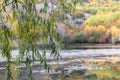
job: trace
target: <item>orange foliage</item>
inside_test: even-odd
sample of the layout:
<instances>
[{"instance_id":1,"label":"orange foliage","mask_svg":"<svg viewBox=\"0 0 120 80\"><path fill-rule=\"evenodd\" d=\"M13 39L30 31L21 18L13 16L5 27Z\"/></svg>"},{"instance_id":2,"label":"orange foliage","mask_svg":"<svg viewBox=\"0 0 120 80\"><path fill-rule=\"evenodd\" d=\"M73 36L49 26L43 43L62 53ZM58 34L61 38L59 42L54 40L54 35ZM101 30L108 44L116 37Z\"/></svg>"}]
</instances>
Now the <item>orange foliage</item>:
<instances>
[{"instance_id":1,"label":"orange foliage","mask_svg":"<svg viewBox=\"0 0 120 80\"><path fill-rule=\"evenodd\" d=\"M106 40L104 36L103 36L99 38L98 38L97 42L98 42L102 43L103 41L103 43L107 41Z\"/></svg>"},{"instance_id":2,"label":"orange foliage","mask_svg":"<svg viewBox=\"0 0 120 80\"><path fill-rule=\"evenodd\" d=\"M71 34L75 33L74 32L74 30L70 29L68 32Z\"/></svg>"}]
</instances>

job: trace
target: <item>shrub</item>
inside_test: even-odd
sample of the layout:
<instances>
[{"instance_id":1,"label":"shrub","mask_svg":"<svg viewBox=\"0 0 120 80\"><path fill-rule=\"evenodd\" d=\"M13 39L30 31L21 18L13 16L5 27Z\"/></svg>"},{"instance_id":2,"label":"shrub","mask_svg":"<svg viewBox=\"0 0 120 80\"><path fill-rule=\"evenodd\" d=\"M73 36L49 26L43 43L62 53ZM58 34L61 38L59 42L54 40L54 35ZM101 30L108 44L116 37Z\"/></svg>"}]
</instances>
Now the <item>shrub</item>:
<instances>
[{"instance_id":1,"label":"shrub","mask_svg":"<svg viewBox=\"0 0 120 80\"><path fill-rule=\"evenodd\" d=\"M100 36L100 34L95 32L91 32L90 36L88 37L86 38L88 38L88 42L93 43L93 42L97 42L97 40Z\"/></svg>"},{"instance_id":2,"label":"shrub","mask_svg":"<svg viewBox=\"0 0 120 80\"><path fill-rule=\"evenodd\" d=\"M64 41L65 43L69 43L73 42L72 37L73 36L69 33L68 32L64 38Z\"/></svg>"},{"instance_id":3,"label":"shrub","mask_svg":"<svg viewBox=\"0 0 120 80\"><path fill-rule=\"evenodd\" d=\"M84 17L84 13L74 13L73 15L72 13L72 18L75 19L76 18L80 18Z\"/></svg>"},{"instance_id":4,"label":"shrub","mask_svg":"<svg viewBox=\"0 0 120 80\"><path fill-rule=\"evenodd\" d=\"M83 32L76 32L73 37L74 37L74 42L84 43L83 42L85 41L85 37Z\"/></svg>"},{"instance_id":5,"label":"shrub","mask_svg":"<svg viewBox=\"0 0 120 80\"><path fill-rule=\"evenodd\" d=\"M86 25L85 27L84 25L83 31L87 41L91 43L92 41L92 43L95 42L105 42L105 35L107 30L105 26L101 25L95 26L90 26Z\"/></svg>"},{"instance_id":6,"label":"shrub","mask_svg":"<svg viewBox=\"0 0 120 80\"><path fill-rule=\"evenodd\" d=\"M102 25L98 25L96 28L96 33L97 33L101 36L105 36L106 31L107 31L106 27Z\"/></svg>"},{"instance_id":7,"label":"shrub","mask_svg":"<svg viewBox=\"0 0 120 80\"><path fill-rule=\"evenodd\" d=\"M111 23L119 18L120 18L120 12L118 11L113 12L111 11L108 12L106 11L102 12L95 13L97 14L90 17L86 20L84 24L90 25L93 26L104 25L108 24L106 25L110 24L111 21Z\"/></svg>"},{"instance_id":8,"label":"shrub","mask_svg":"<svg viewBox=\"0 0 120 80\"><path fill-rule=\"evenodd\" d=\"M96 14L97 10L95 7L91 7L89 8L84 12L92 14Z\"/></svg>"},{"instance_id":9,"label":"shrub","mask_svg":"<svg viewBox=\"0 0 120 80\"><path fill-rule=\"evenodd\" d=\"M88 42L91 43L95 42L96 40L94 36L90 36L88 39Z\"/></svg>"},{"instance_id":10,"label":"shrub","mask_svg":"<svg viewBox=\"0 0 120 80\"><path fill-rule=\"evenodd\" d=\"M115 26L113 26L110 28L110 32L112 35L112 37L118 37L120 33L120 29Z\"/></svg>"}]
</instances>

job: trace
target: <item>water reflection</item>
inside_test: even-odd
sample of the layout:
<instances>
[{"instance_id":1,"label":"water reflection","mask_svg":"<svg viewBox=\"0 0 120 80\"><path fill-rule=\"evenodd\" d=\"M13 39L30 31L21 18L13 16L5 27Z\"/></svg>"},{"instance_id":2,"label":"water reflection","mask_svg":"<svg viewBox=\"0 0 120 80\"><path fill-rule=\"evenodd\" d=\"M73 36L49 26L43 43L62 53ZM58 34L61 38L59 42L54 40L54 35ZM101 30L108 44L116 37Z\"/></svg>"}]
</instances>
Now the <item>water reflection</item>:
<instances>
[{"instance_id":1,"label":"water reflection","mask_svg":"<svg viewBox=\"0 0 120 80\"><path fill-rule=\"evenodd\" d=\"M111 68L102 69L94 70L88 70L86 71L90 73L90 75L89 76L85 76L85 73L81 71L75 71L71 73L72 74L65 76L67 75L60 75L52 77L52 79L50 80L120 80L120 75L119 77L120 73L120 66L111 65Z\"/></svg>"},{"instance_id":2,"label":"water reflection","mask_svg":"<svg viewBox=\"0 0 120 80\"><path fill-rule=\"evenodd\" d=\"M120 49L87 49L85 50L62 50L60 54L62 55L63 59L58 61L53 59L51 59L49 55L47 55L47 59L49 59L47 63L54 69L49 73L48 73L44 70L42 65L40 65L36 62L33 68L33 80L120 80ZM20 67L21 69L19 74L17 76L15 72L15 74L16 78L13 80L29 80L27 76L28 76L28 72L24 67ZM0 62L0 80L5 80L6 78L6 73L3 66L3 62ZM16 53L18 51L12 51ZM3 60L1 57L0 60ZM16 55L15 53L14 55Z\"/></svg>"},{"instance_id":3,"label":"water reflection","mask_svg":"<svg viewBox=\"0 0 120 80\"><path fill-rule=\"evenodd\" d=\"M39 66L36 67L37 70L35 70L37 71L33 73L33 80L120 80L120 75L119 77L120 73L120 65L118 64L116 64L112 65L114 64L98 65L94 64L90 64L89 66L92 65L92 67L87 69L75 70L74 70L69 74L64 73L58 74L46 74L48 73L43 74L39 71L41 70L39 68L38 70L37 67L41 67ZM20 71L22 72L18 75L20 76L15 79L16 80L28 80L28 74L25 69ZM5 80L6 78L6 74L4 70L0 70L0 80ZM86 65L88 66L88 64Z\"/></svg>"}]
</instances>

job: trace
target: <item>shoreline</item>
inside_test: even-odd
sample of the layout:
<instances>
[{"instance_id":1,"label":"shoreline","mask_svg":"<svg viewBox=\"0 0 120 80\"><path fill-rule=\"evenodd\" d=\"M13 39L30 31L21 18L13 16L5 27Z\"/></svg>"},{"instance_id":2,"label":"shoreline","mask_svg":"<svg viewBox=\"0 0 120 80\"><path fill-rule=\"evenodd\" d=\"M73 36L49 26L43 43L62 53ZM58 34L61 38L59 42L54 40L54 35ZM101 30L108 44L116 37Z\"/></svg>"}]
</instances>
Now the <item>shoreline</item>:
<instances>
[{"instance_id":1,"label":"shoreline","mask_svg":"<svg viewBox=\"0 0 120 80\"><path fill-rule=\"evenodd\" d=\"M62 44L62 48L63 50L66 49L119 49L120 47L120 43L115 44L107 43L60 43ZM51 47L48 45L44 45L38 44L37 47L39 49L41 49L41 47L44 47L48 49ZM18 49L18 46L12 46L14 47L11 49L16 50Z\"/></svg>"},{"instance_id":2,"label":"shoreline","mask_svg":"<svg viewBox=\"0 0 120 80\"><path fill-rule=\"evenodd\" d=\"M82 44L78 43L71 43L69 44L70 43L64 45L65 50L66 49L119 49L120 48L120 44L110 44L106 43L108 44L104 43L99 43L101 44L96 43L90 44L92 43L80 43Z\"/></svg>"}]
</instances>

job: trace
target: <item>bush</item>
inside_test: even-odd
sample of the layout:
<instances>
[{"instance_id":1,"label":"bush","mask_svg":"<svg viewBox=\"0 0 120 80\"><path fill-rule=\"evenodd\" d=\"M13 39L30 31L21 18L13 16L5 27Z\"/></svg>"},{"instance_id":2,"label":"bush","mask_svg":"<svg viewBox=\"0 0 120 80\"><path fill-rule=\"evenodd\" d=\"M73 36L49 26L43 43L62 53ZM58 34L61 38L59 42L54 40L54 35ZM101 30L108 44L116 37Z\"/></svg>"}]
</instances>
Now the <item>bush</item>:
<instances>
[{"instance_id":1,"label":"bush","mask_svg":"<svg viewBox=\"0 0 120 80\"><path fill-rule=\"evenodd\" d=\"M120 12L119 11L111 12L113 11L105 12L107 11L102 12L100 11L96 13L97 14L90 17L86 20L84 24L90 25L93 26L103 25L107 25L110 24L111 21L111 23L120 18Z\"/></svg>"},{"instance_id":2,"label":"bush","mask_svg":"<svg viewBox=\"0 0 120 80\"><path fill-rule=\"evenodd\" d=\"M72 17L73 19L80 18L84 17L84 13L75 13L71 15L73 16Z\"/></svg>"},{"instance_id":3,"label":"bush","mask_svg":"<svg viewBox=\"0 0 120 80\"><path fill-rule=\"evenodd\" d=\"M95 32L91 32L90 36L88 37L86 38L88 38L88 42L93 43L93 42L97 42L98 38L100 38L100 34Z\"/></svg>"},{"instance_id":4,"label":"bush","mask_svg":"<svg viewBox=\"0 0 120 80\"><path fill-rule=\"evenodd\" d=\"M66 43L70 43L73 42L72 37L70 33L67 33L64 39L65 44Z\"/></svg>"},{"instance_id":5,"label":"bush","mask_svg":"<svg viewBox=\"0 0 120 80\"><path fill-rule=\"evenodd\" d=\"M85 37L83 32L76 32L73 37L74 38L74 42L84 43L83 42L85 41Z\"/></svg>"},{"instance_id":6,"label":"bush","mask_svg":"<svg viewBox=\"0 0 120 80\"><path fill-rule=\"evenodd\" d=\"M92 36L88 38L88 42L91 43L95 42L96 40L94 36Z\"/></svg>"},{"instance_id":7,"label":"bush","mask_svg":"<svg viewBox=\"0 0 120 80\"><path fill-rule=\"evenodd\" d=\"M94 8L96 7L92 7L90 8L89 8L85 11L86 13L95 14L97 13L97 9Z\"/></svg>"}]
</instances>

